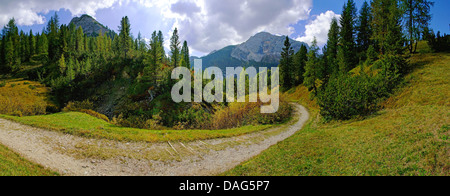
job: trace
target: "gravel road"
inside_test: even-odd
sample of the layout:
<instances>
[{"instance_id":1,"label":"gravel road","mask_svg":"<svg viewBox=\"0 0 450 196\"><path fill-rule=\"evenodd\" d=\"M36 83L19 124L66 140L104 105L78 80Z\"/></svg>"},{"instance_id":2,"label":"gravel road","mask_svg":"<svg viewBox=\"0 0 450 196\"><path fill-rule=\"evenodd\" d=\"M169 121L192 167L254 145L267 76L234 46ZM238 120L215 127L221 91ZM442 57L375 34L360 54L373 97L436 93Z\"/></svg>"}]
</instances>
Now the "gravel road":
<instances>
[{"instance_id":1,"label":"gravel road","mask_svg":"<svg viewBox=\"0 0 450 196\"><path fill-rule=\"evenodd\" d=\"M229 138L216 139L183 143L179 142L153 143L135 142L129 143L106 140L90 139L60 133L31 127L0 118L0 143L29 160L64 175L75 176L195 176L216 175L233 168L239 164L259 154L271 146L291 136L302 128L309 118L309 114L305 107L297 104L293 104L295 111L294 120L289 124L246 135Z\"/></svg>"}]
</instances>

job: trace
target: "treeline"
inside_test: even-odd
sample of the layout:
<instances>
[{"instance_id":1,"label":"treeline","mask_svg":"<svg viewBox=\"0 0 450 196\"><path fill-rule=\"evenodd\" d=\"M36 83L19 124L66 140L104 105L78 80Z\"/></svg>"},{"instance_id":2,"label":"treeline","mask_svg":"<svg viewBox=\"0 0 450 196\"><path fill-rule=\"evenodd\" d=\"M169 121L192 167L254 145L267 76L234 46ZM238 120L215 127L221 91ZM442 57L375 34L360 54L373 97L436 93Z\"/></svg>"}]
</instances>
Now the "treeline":
<instances>
[{"instance_id":1,"label":"treeline","mask_svg":"<svg viewBox=\"0 0 450 196\"><path fill-rule=\"evenodd\" d=\"M322 116L327 120L344 120L359 116L368 115L377 110L378 101L389 95L398 83L403 75L409 71L404 54L406 50L413 54L416 50L418 41L424 39L428 36L428 25L431 19L430 8L434 3L426 0L374 0L369 3L364 2L359 13L353 0L349 0L344 5L340 20L333 19L329 30L327 43L323 48L321 54L315 40L307 51L304 49L294 54L290 46L289 39L286 40L280 64L282 87L286 90L301 84L305 85L311 92L312 98L316 100L320 107Z\"/></svg>"}]
</instances>

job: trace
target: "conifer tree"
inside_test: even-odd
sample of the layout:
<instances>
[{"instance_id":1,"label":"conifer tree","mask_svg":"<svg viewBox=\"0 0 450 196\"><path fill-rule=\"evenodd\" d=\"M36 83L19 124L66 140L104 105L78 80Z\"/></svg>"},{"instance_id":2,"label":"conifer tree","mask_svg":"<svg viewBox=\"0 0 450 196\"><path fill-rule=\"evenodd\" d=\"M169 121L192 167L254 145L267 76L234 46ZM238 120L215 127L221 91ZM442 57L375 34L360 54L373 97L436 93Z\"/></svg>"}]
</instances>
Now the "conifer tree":
<instances>
[{"instance_id":1,"label":"conifer tree","mask_svg":"<svg viewBox=\"0 0 450 196\"><path fill-rule=\"evenodd\" d=\"M370 39L372 35L372 30L370 25L372 17L371 16L371 12L370 5L365 1L361 9L360 14L357 21L357 36L356 40L357 46L357 51L359 55L359 57L363 60L365 60L366 55L365 54L371 44L371 40Z\"/></svg>"},{"instance_id":2,"label":"conifer tree","mask_svg":"<svg viewBox=\"0 0 450 196\"><path fill-rule=\"evenodd\" d=\"M356 54L355 33L355 23L357 15L356 14L357 10L355 4L353 0L349 0L345 5L344 3L343 11L342 15L340 19L340 24L341 26L340 33L339 62L340 72L347 73L357 65L357 60L355 54Z\"/></svg>"},{"instance_id":3,"label":"conifer tree","mask_svg":"<svg viewBox=\"0 0 450 196\"><path fill-rule=\"evenodd\" d=\"M176 67L180 66L180 59L181 61L180 52L180 42L177 28L175 28L175 29L172 36L170 41L171 57L171 65L172 67Z\"/></svg>"},{"instance_id":4,"label":"conifer tree","mask_svg":"<svg viewBox=\"0 0 450 196\"><path fill-rule=\"evenodd\" d=\"M314 96L315 94L316 96L318 88L317 85L317 81L321 79L322 74L322 70L320 60L318 56L318 53L319 49L317 45L317 41L315 37L314 40L311 45L307 56L308 57L308 61L306 63L304 77L304 84L308 89L308 90L313 92Z\"/></svg>"},{"instance_id":5,"label":"conifer tree","mask_svg":"<svg viewBox=\"0 0 450 196\"><path fill-rule=\"evenodd\" d=\"M120 49L123 53L125 58L127 58L127 53L131 50L132 46L132 42L131 35L130 30L131 32L130 22L127 16L123 17L120 23L119 30L119 47Z\"/></svg>"},{"instance_id":6,"label":"conifer tree","mask_svg":"<svg viewBox=\"0 0 450 196\"><path fill-rule=\"evenodd\" d=\"M181 53L182 57L182 61L181 66L185 67L189 69L191 69L190 60L189 47L188 49L187 41L184 41L183 44Z\"/></svg>"},{"instance_id":7,"label":"conifer tree","mask_svg":"<svg viewBox=\"0 0 450 196\"><path fill-rule=\"evenodd\" d=\"M401 0L402 6L404 13L405 28L407 32L408 36L408 48L411 53L415 53L417 49L417 44L421 37L421 35L424 31L429 25L431 18L430 9L435 3L427 0Z\"/></svg>"},{"instance_id":8,"label":"conifer tree","mask_svg":"<svg viewBox=\"0 0 450 196\"><path fill-rule=\"evenodd\" d=\"M340 28L339 30L338 20L335 18L333 18L331 24L330 29L328 33L327 48L325 56L326 56L327 64L328 68L327 71L330 76L339 72L338 57L339 38Z\"/></svg>"},{"instance_id":9,"label":"conifer tree","mask_svg":"<svg viewBox=\"0 0 450 196\"><path fill-rule=\"evenodd\" d=\"M294 69L295 75L295 84L296 86L302 84L303 84L303 77L307 60L307 55L308 51L306 46L304 45L302 45L299 51L294 55L293 60Z\"/></svg>"},{"instance_id":10,"label":"conifer tree","mask_svg":"<svg viewBox=\"0 0 450 196\"><path fill-rule=\"evenodd\" d=\"M58 66L61 74L64 74L65 73L67 68L64 56L64 54L61 54L61 56L58 63Z\"/></svg>"},{"instance_id":11,"label":"conifer tree","mask_svg":"<svg viewBox=\"0 0 450 196\"><path fill-rule=\"evenodd\" d=\"M293 60L294 50L292 49L290 41L288 36L286 36L283 49L282 48L280 63L279 68L280 66L281 86L282 84L283 88L287 90L291 88L294 84L292 75L293 67Z\"/></svg>"},{"instance_id":12,"label":"conifer tree","mask_svg":"<svg viewBox=\"0 0 450 196\"><path fill-rule=\"evenodd\" d=\"M75 38L75 47L77 52L83 52L85 50L84 43L84 35L82 27L81 26L77 28Z\"/></svg>"}]
</instances>

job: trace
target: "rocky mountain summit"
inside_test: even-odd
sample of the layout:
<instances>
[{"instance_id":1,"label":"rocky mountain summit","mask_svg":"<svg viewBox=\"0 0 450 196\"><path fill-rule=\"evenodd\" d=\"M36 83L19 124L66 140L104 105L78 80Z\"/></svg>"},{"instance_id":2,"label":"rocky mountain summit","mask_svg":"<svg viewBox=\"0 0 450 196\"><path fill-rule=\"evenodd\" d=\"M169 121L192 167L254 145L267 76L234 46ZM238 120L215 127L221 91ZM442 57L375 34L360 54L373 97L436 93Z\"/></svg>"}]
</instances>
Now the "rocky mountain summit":
<instances>
[{"instance_id":1,"label":"rocky mountain summit","mask_svg":"<svg viewBox=\"0 0 450 196\"><path fill-rule=\"evenodd\" d=\"M69 24L70 24L74 23L77 28L81 26L85 35L96 37L95 36L99 36L100 32L101 32L110 36L110 37L114 37L115 33L115 32L106 27L90 16L85 14L85 15L78 17L73 18Z\"/></svg>"},{"instance_id":2,"label":"rocky mountain summit","mask_svg":"<svg viewBox=\"0 0 450 196\"><path fill-rule=\"evenodd\" d=\"M261 32L251 37L250 39L234 48L231 54L231 56L239 60L247 62L251 61L269 63L276 63L280 60L281 56L281 52L286 38L285 36L278 36L265 32ZM307 45L304 43L300 42L290 39L291 44L294 51L298 51L302 45Z\"/></svg>"},{"instance_id":3,"label":"rocky mountain summit","mask_svg":"<svg viewBox=\"0 0 450 196\"><path fill-rule=\"evenodd\" d=\"M286 37L274 35L266 32L261 32L251 37L245 42L238 45L231 45L219 50L211 52L211 53L201 58L195 57L191 57L191 65L193 65L193 59L202 59L203 63L203 68L214 66L221 68L223 71L227 67L251 67L249 66L258 67L277 67L281 58L281 53ZM295 52L299 51L302 45L304 45L309 48L306 43L301 42L290 39L291 46Z\"/></svg>"}]
</instances>

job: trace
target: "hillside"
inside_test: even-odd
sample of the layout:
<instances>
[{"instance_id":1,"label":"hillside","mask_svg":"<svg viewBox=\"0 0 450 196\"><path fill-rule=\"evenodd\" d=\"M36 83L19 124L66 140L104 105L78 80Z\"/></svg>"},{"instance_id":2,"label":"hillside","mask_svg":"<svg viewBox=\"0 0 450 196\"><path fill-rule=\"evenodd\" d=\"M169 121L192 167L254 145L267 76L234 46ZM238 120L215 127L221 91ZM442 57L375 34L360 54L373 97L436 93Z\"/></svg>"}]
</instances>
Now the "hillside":
<instances>
[{"instance_id":1,"label":"hillside","mask_svg":"<svg viewBox=\"0 0 450 196\"><path fill-rule=\"evenodd\" d=\"M415 69L405 79L405 84L397 90L395 94L383 103L384 109L366 119L323 123L318 118L311 120L305 128L292 137L272 147L258 156L225 173L225 175L354 175L398 175L402 176L419 175L450 175L450 108L450 85L449 80L450 54L441 53L439 54L419 54L414 56L409 60ZM312 103L303 102L306 92L304 87L300 87L294 92L289 92L287 96L308 106L314 117L318 112L317 107Z\"/></svg>"}]
</instances>

